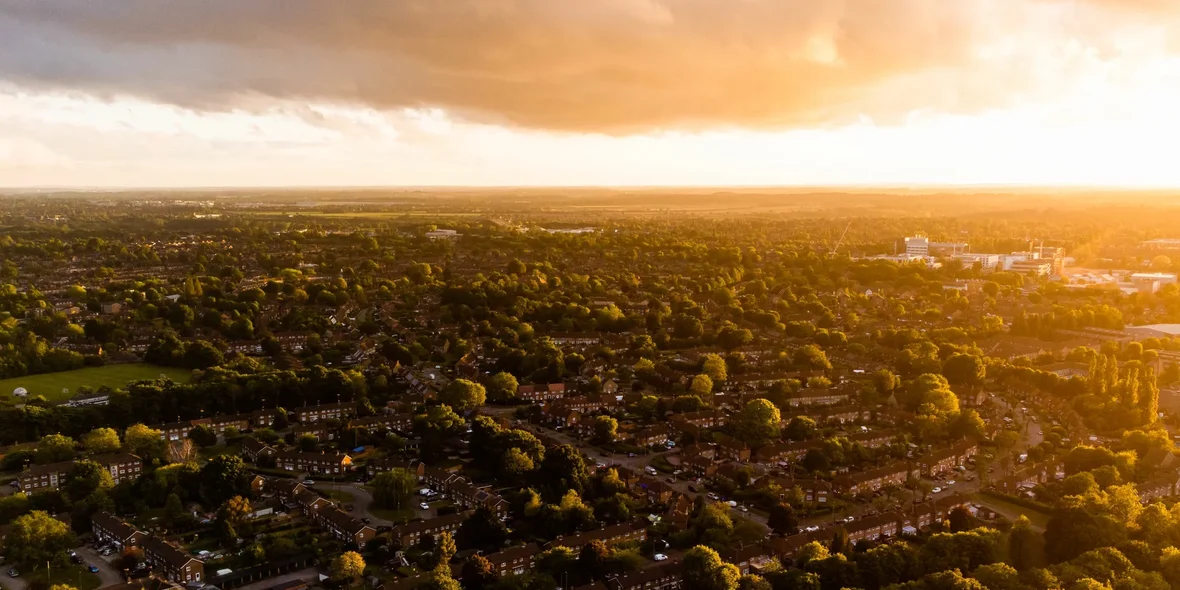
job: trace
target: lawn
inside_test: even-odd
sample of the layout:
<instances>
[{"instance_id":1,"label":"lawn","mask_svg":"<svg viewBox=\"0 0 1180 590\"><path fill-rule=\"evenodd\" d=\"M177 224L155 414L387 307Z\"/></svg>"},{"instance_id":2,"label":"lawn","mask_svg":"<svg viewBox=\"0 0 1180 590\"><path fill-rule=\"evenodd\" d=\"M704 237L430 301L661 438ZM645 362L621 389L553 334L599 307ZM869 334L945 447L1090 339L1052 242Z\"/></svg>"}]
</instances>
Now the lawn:
<instances>
[{"instance_id":1,"label":"lawn","mask_svg":"<svg viewBox=\"0 0 1180 590\"><path fill-rule=\"evenodd\" d=\"M71 564L67 567L54 567L50 572L47 580L46 569L42 566L30 572L21 571L21 577L28 585L35 585L39 584L48 587L50 582L69 585L81 590L93 590L99 587L101 583L99 576L88 571L85 567L80 565Z\"/></svg>"},{"instance_id":2,"label":"lawn","mask_svg":"<svg viewBox=\"0 0 1180 590\"><path fill-rule=\"evenodd\" d=\"M144 363L130 363L86 368L69 371L41 374L0 380L0 395L11 395L16 388L23 387L28 391L30 396L42 395L52 402L64 402L75 395L79 387L86 386L96 390L102 386L120 388L133 381L157 378L161 375L165 375L178 382L188 382L191 378L191 370L157 366Z\"/></svg>"},{"instance_id":3,"label":"lawn","mask_svg":"<svg viewBox=\"0 0 1180 590\"><path fill-rule=\"evenodd\" d=\"M1014 503L996 494L981 492L973 497L982 504L991 508L1010 520L1014 520L1021 515L1026 516L1034 528L1043 531L1049 519L1049 515L1044 512Z\"/></svg>"}]
</instances>

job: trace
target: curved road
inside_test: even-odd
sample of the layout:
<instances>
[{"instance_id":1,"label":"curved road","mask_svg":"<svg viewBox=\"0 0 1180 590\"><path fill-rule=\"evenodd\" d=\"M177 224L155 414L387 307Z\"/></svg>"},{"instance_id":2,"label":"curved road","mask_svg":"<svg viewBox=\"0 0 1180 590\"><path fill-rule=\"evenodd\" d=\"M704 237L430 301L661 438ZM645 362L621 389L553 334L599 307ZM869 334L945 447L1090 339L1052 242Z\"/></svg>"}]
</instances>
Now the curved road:
<instances>
[{"instance_id":1,"label":"curved road","mask_svg":"<svg viewBox=\"0 0 1180 590\"><path fill-rule=\"evenodd\" d=\"M374 500L372 494L359 484L351 483L333 483L326 482L313 484L312 489L327 490L348 494L352 497L353 514L371 519L371 526L393 526L397 523L374 515L371 510L371 506ZM421 510L415 503L414 508L417 517L427 519L434 516L434 510ZM413 502L419 502L416 496Z\"/></svg>"}]
</instances>

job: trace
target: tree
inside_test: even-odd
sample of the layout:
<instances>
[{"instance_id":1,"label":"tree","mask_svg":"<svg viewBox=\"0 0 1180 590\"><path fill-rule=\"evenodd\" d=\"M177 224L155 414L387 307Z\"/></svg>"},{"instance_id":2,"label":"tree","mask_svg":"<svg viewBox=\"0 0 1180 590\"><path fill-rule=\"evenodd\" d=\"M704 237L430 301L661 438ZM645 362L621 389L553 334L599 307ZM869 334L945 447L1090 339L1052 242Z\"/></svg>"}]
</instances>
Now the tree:
<instances>
[{"instance_id":1,"label":"tree","mask_svg":"<svg viewBox=\"0 0 1180 590\"><path fill-rule=\"evenodd\" d=\"M455 536L456 545L465 549L476 549L489 554L501 550L508 537L509 531L500 518L493 512L487 508L482 506L476 510L462 523Z\"/></svg>"},{"instance_id":2,"label":"tree","mask_svg":"<svg viewBox=\"0 0 1180 590\"><path fill-rule=\"evenodd\" d=\"M66 461L73 458L76 453L76 443L72 438L59 434L50 434L41 438L37 445L35 453L35 461L42 464Z\"/></svg>"},{"instance_id":3,"label":"tree","mask_svg":"<svg viewBox=\"0 0 1180 590\"><path fill-rule=\"evenodd\" d=\"M442 403L448 405L456 411L461 413L477 409L484 405L487 396L484 386L466 379L459 378L452 381L440 392L439 399Z\"/></svg>"},{"instance_id":4,"label":"tree","mask_svg":"<svg viewBox=\"0 0 1180 590\"><path fill-rule=\"evenodd\" d=\"M201 487L201 494L209 505L220 505L226 500L237 495L248 495L250 474L241 458L237 456L220 455L210 460L200 471Z\"/></svg>"},{"instance_id":5,"label":"tree","mask_svg":"<svg viewBox=\"0 0 1180 590\"><path fill-rule=\"evenodd\" d=\"M613 417L602 415L594 417L593 429L594 433L594 444L607 444L613 442L617 436L618 426L618 421Z\"/></svg>"},{"instance_id":6,"label":"tree","mask_svg":"<svg viewBox=\"0 0 1180 590\"><path fill-rule=\"evenodd\" d=\"M781 501L770 509L767 522L769 527L777 534L785 536L791 535L795 533L798 527L798 520L793 507L789 504Z\"/></svg>"},{"instance_id":7,"label":"tree","mask_svg":"<svg viewBox=\"0 0 1180 590\"><path fill-rule=\"evenodd\" d=\"M354 551L347 551L338 556L331 562L330 571L332 579L348 583L363 575L364 570L366 566L364 559L360 554Z\"/></svg>"},{"instance_id":8,"label":"tree","mask_svg":"<svg viewBox=\"0 0 1180 590\"><path fill-rule=\"evenodd\" d=\"M966 531L971 529L973 519L968 509L963 506L957 506L951 510L948 516L949 525L952 533Z\"/></svg>"},{"instance_id":9,"label":"tree","mask_svg":"<svg viewBox=\"0 0 1180 590\"><path fill-rule=\"evenodd\" d=\"M796 349L793 358L793 363L805 369L830 370L832 366L825 353L822 349L813 344L808 344Z\"/></svg>"},{"instance_id":10,"label":"tree","mask_svg":"<svg viewBox=\"0 0 1180 590\"><path fill-rule=\"evenodd\" d=\"M145 460L156 458L163 458L164 452L164 446L163 433L159 430L153 429L142 424L136 424L127 428L124 434L124 441L129 451Z\"/></svg>"},{"instance_id":11,"label":"tree","mask_svg":"<svg viewBox=\"0 0 1180 590\"><path fill-rule=\"evenodd\" d=\"M610 556L610 550L604 542L600 540L594 540L584 545L579 552L578 561L579 568L587 578L596 580L605 578L607 571L607 567Z\"/></svg>"},{"instance_id":12,"label":"tree","mask_svg":"<svg viewBox=\"0 0 1180 590\"><path fill-rule=\"evenodd\" d=\"M510 373L501 371L492 376L488 381L487 390L487 396L491 401L498 402L504 402L512 400L516 398L519 387L519 383L515 376Z\"/></svg>"},{"instance_id":13,"label":"tree","mask_svg":"<svg viewBox=\"0 0 1180 590\"><path fill-rule=\"evenodd\" d=\"M491 562L481 555L477 554L469 557L465 560L461 568L461 576L465 590L485 590L491 587L496 581L498 577Z\"/></svg>"},{"instance_id":14,"label":"tree","mask_svg":"<svg viewBox=\"0 0 1180 590\"><path fill-rule=\"evenodd\" d=\"M399 510L403 507L411 504L414 492L417 486L417 476L408 469L396 468L389 471L379 473L370 484L373 489L374 504L379 508Z\"/></svg>"},{"instance_id":15,"label":"tree","mask_svg":"<svg viewBox=\"0 0 1180 590\"><path fill-rule=\"evenodd\" d=\"M815 436L818 426L815 420L808 416L794 416L783 431L783 436L794 441L802 441L807 440Z\"/></svg>"},{"instance_id":16,"label":"tree","mask_svg":"<svg viewBox=\"0 0 1180 590\"><path fill-rule=\"evenodd\" d=\"M189 431L187 436L193 443L202 448L217 445L217 434L207 425L202 424L196 426Z\"/></svg>"},{"instance_id":17,"label":"tree","mask_svg":"<svg viewBox=\"0 0 1180 590\"><path fill-rule=\"evenodd\" d=\"M82 437L82 445L85 450L94 454L106 454L118 452L121 449L122 445L117 431L111 428L102 427L90 431Z\"/></svg>"},{"instance_id":18,"label":"tree","mask_svg":"<svg viewBox=\"0 0 1180 590\"><path fill-rule=\"evenodd\" d=\"M781 424L781 415L778 408L768 400L763 398L758 398L747 403L739 413L736 420L737 434L738 438L752 447L758 447L778 438Z\"/></svg>"},{"instance_id":19,"label":"tree","mask_svg":"<svg viewBox=\"0 0 1180 590\"><path fill-rule=\"evenodd\" d=\"M942 368L942 373L952 385L975 388L981 386L987 373L981 357L962 353L954 353L944 362Z\"/></svg>"},{"instance_id":20,"label":"tree","mask_svg":"<svg viewBox=\"0 0 1180 590\"><path fill-rule=\"evenodd\" d=\"M108 490L114 487L114 482L109 470L93 461L87 460L80 460L75 462L67 473L64 488L67 497L72 502L80 502L96 491L103 490Z\"/></svg>"},{"instance_id":21,"label":"tree","mask_svg":"<svg viewBox=\"0 0 1180 590\"><path fill-rule=\"evenodd\" d=\"M54 518L44 511L37 510L19 517L13 521L4 540L4 554L10 562L26 568L43 564L49 561L61 563L65 555L65 551L74 546L76 542L74 535L67 524Z\"/></svg>"},{"instance_id":22,"label":"tree","mask_svg":"<svg viewBox=\"0 0 1180 590\"><path fill-rule=\"evenodd\" d=\"M717 552L709 547L698 545L687 551L684 555L682 563L682 580L681 589L686 590L736 590L741 575L736 565L723 562Z\"/></svg>"},{"instance_id":23,"label":"tree","mask_svg":"<svg viewBox=\"0 0 1180 590\"><path fill-rule=\"evenodd\" d=\"M698 374L693 378L689 389L692 394L702 398L711 395L714 385L713 381L708 375L702 374Z\"/></svg>"},{"instance_id":24,"label":"tree","mask_svg":"<svg viewBox=\"0 0 1180 590\"><path fill-rule=\"evenodd\" d=\"M164 508L164 519L170 526L175 527L180 523L184 521L189 514L185 509L182 501L178 494L172 493L167 496Z\"/></svg>"},{"instance_id":25,"label":"tree","mask_svg":"<svg viewBox=\"0 0 1180 590\"><path fill-rule=\"evenodd\" d=\"M879 369L872 374L872 379L875 389L882 397L886 397L892 394L900 385L900 378L888 369Z\"/></svg>"},{"instance_id":26,"label":"tree","mask_svg":"<svg viewBox=\"0 0 1180 590\"><path fill-rule=\"evenodd\" d=\"M444 531L436 537L436 556L438 561L435 572L445 572L449 577L450 573L450 563L457 551L456 545L453 536L448 532Z\"/></svg>"},{"instance_id":27,"label":"tree","mask_svg":"<svg viewBox=\"0 0 1180 590\"><path fill-rule=\"evenodd\" d=\"M247 522L253 513L253 509L248 499L242 496L235 496L222 503L218 510L218 518L226 522L235 528L239 527Z\"/></svg>"},{"instance_id":28,"label":"tree","mask_svg":"<svg viewBox=\"0 0 1180 590\"><path fill-rule=\"evenodd\" d=\"M708 375L713 382L719 382L727 380L728 376L728 370L726 362L721 356L714 353L707 353L703 358L702 362L701 373Z\"/></svg>"}]
</instances>

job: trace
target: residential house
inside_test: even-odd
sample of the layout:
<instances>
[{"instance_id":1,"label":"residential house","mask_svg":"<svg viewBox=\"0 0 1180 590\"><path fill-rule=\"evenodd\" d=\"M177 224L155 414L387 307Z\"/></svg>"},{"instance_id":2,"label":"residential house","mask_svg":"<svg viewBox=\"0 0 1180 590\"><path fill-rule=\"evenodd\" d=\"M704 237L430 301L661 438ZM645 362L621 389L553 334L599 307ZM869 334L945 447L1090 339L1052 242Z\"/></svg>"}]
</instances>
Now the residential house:
<instances>
[{"instance_id":1,"label":"residential house","mask_svg":"<svg viewBox=\"0 0 1180 590\"><path fill-rule=\"evenodd\" d=\"M566 388L564 383L551 383L549 384L521 385L518 388L517 395L520 400L532 402L544 402L562 399L565 395Z\"/></svg>"},{"instance_id":2,"label":"residential house","mask_svg":"<svg viewBox=\"0 0 1180 590\"><path fill-rule=\"evenodd\" d=\"M921 474L921 469L916 466L901 462L861 472L852 473L838 478L833 482L836 489L842 494L855 495L875 492L886 487L900 487L910 480L917 480Z\"/></svg>"},{"instance_id":3,"label":"residential house","mask_svg":"<svg viewBox=\"0 0 1180 590\"><path fill-rule=\"evenodd\" d=\"M392 538L404 547L409 547L415 545L425 536L434 537L443 532L455 533L462 524L470 516L471 512L461 512L436 517L429 519L411 522L394 527L392 531Z\"/></svg>"},{"instance_id":4,"label":"residential house","mask_svg":"<svg viewBox=\"0 0 1180 590\"><path fill-rule=\"evenodd\" d=\"M352 469L352 458L346 454L332 454L309 452L284 451L275 454L276 466L280 469L293 472L304 472L312 474L331 476L338 476L346 473Z\"/></svg>"},{"instance_id":5,"label":"residential house","mask_svg":"<svg viewBox=\"0 0 1180 590\"><path fill-rule=\"evenodd\" d=\"M848 402L849 398L849 393L828 389L814 389L804 388L786 398L787 404L792 407L807 406L829 406Z\"/></svg>"},{"instance_id":6,"label":"residential house","mask_svg":"<svg viewBox=\"0 0 1180 590\"><path fill-rule=\"evenodd\" d=\"M306 406L295 409L296 420L305 424L330 419L345 420L355 416L356 406L355 402L343 402L342 403L315 405L317 406Z\"/></svg>"},{"instance_id":7,"label":"residential house","mask_svg":"<svg viewBox=\"0 0 1180 590\"><path fill-rule=\"evenodd\" d=\"M188 585L203 585L204 577L204 563L181 549L155 536L148 536L141 543L144 555L144 560L153 568L153 572L171 581Z\"/></svg>"},{"instance_id":8,"label":"residential house","mask_svg":"<svg viewBox=\"0 0 1180 590\"><path fill-rule=\"evenodd\" d=\"M331 536L337 539L354 544L359 548L363 548L376 534L376 530L334 506L330 506L319 509L315 514L315 520L328 531Z\"/></svg>"},{"instance_id":9,"label":"residential house","mask_svg":"<svg viewBox=\"0 0 1180 590\"><path fill-rule=\"evenodd\" d=\"M401 413L395 414L376 415L364 418L359 418L351 420L348 424L348 428L353 429L359 429L369 432L379 432L383 431L408 432L412 430L414 419L413 413Z\"/></svg>"},{"instance_id":10,"label":"residential house","mask_svg":"<svg viewBox=\"0 0 1180 590\"><path fill-rule=\"evenodd\" d=\"M681 587L681 572L682 568L680 562L672 560L664 562L641 570L608 577L606 583L610 590L675 590Z\"/></svg>"},{"instance_id":11,"label":"residential house","mask_svg":"<svg viewBox=\"0 0 1180 590\"><path fill-rule=\"evenodd\" d=\"M137 480L142 473L143 465L142 459L138 456L127 453L121 453L119 454L105 455L91 458L91 460L106 468L110 473L115 484Z\"/></svg>"},{"instance_id":12,"label":"residential house","mask_svg":"<svg viewBox=\"0 0 1180 590\"><path fill-rule=\"evenodd\" d=\"M485 556L492 566L493 571L500 577L522 574L533 569L536 556L543 551L538 545L530 543L522 546L508 548Z\"/></svg>"},{"instance_id":13,"label":"residential house","mask_svg":"<svg viewBox=\"0 0 1180 590\"><path fill-rule=\"evenodd\" d=\"M979 451L977 443L970 441L963 441L949 448L933 452L919 460L923 475L929 476L937 476L948 472L965 463Z\"/></svg>"},{"instance_id":14,"label":"residential house","mask_svg":"<svg viewBox=\"0 0 1180 590\"><path fill-rule=\"evenodd\" d=\"M244 459L252 463L257 463L260 457L274 458L278 452L276 449L266 444L251 436L247 436L242 439L241 444L241 453Z\"/></svg>"},{"instance_id":15,"label":"residential house","mask_svg":"<svg viewBox=\"0 0 1180 590\"><path fill-rule=\"evenodd\" d=\"M614 525L592 531L559 537L550 543L550 547L563 546L578 549L593 541L599 540L609 545L632 542L644 542L647 537L647 529L645 524L638 522Z\"/></svg>"},{"instance_id":16,"label":"residential house","mask_svg":"<svg viewBox=\"0 0 1180 590\"><path fill-rule=\"evenodd\" d=\"M106 511L101 511L94 514L91 519L93 533L96 539L102 542L112 542L121 547L137 546L147 537L147 533L139 530L130 524Z\"/></svg>"}]
</instances>

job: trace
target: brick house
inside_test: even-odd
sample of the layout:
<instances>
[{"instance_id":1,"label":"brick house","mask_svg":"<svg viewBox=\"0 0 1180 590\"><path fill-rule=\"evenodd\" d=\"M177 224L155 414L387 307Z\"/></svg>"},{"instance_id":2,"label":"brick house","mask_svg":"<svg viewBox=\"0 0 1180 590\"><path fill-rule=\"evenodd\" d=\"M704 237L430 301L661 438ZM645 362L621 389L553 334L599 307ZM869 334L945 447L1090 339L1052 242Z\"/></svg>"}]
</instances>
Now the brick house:
<instances>
[{"instance_id":1,"label":"brick house","mask_svg":"<svg viewBox=\"0 0 1180 590\"><path fill-rule=\"evenodd\" d=\"M561 546L572 548L576 550L593 541L599 540L609 545L631 542L644 542L647 537L647 530L646 525L639 523L623 523L606 527L598 530L559 537L549 544L550 548Z\"/></svg>"},{"instance_id":2,"label":"brick house","mask_svg":"<svg viewBox=\"0 0 1180 590\"><path fill-rule=\"evenodd\" d=\"M342 402L334 404L326 404L311 406L306 406L295 409L296 420L301 423L308 423L331 419L344 420L355 416L356 404L352 402Z\"/></svg>"},{"instance_id":3,"label":"brick house","mask_svg":"<svg viewBox=\"0 0 1180 590\"><path fill-rule=\"evenodd\" d=\"M138 546L148 535L121 519L105 511L100 511L92 516L92 531L96 539L103 542L114 542L120 547Z\"/></svg>"},{"instance_id":4,"label":"brick house","mask_svg":"<svg viewBox=\"0 0 1180 590\"><path fill-rule=\"evenodd\" d=\"M363 548L376 534L376 530L332 505L319 509L315 514L315 519L334 538L354 544L359 548Z\"/></svg>"},{"instance_id":5,"label":"brick house","mask_svg":"<svg viewBox=\"0 0 1180 590\"><path fill-rule=\"evenodd\" d=\"M531 543L523 546L509 548L484 556L491 564L494 572L501 577L522 574L533 569L536 556L542 552L541 547Z\"/></svg>"},{"instance_id":6,"label":"brick house","mask_svg":"<svg viewBox=\"0 0 1180 590\"><path fill-rule=\"evenodd\" d=\"M409 547L415 545L425 536L434 537L443 532L454 533L470 515L470 512L461 512L408 523L394 527L392 531L392 538L400 543L402 547Z\"/></svg>"},{"instance_id":7,"label":"brick house","mask_svg":"<svg viewBox=\"0 0 1180 590\"><path fill-rule=\"evenodd\" d=\"M352 469L352 458L346 454L332 454L309 452L300 452L284 451L275 454L277 468L287 471L300 472L331 476L338 476L346 473Z\"/></svg>"},{"instance_id":8,"label":"brick house","mask_svg":"<svg viewBox=\"0 0 1180 590\"><path fill-rule=\"evenodd\" d=\"M204 582L204 563L181 549L155 536L147 536L141 544L145 560L153 569L154 573L174 582L185 584L199 584Z\"/></svg>"},{"instance_id":9,"label":"brick house","mask_svg":"<svg viewBox=\"0 0 1180 590\"><path fill-rule=\"evenodd\" d=\"M276 449L263 443L251 436L247 436L242 439L241 444L241 451L243 458L252 463L257 463L260 457L268 457L273 458L278 452Z\"/></svg>"},{"instance_id":10,"label":"brick house","mask_svg":"<svg viewBox=\"0 0 1180 590\"><path fill-rule=\"evenodd\" d=\"M517 392L519 400L534 402L541 402L557 400L564 398L566 389L564 383L552 383L548 384L520 385Z\"/></svg>"}]
</instances>

